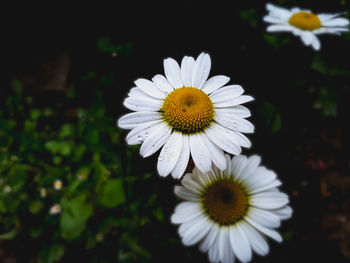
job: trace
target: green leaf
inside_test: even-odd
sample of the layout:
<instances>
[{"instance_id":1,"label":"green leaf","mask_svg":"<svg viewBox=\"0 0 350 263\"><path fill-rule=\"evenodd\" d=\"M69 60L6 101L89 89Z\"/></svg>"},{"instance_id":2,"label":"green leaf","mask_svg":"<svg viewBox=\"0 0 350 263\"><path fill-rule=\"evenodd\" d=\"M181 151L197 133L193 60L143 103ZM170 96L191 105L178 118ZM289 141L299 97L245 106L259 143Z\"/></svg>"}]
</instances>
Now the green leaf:
<instances>
[{"instance_id":1,"label":"green leaf","mask_svg":"<svg viewBox=\"0 0 350 263\"><path fill-rule=\"evenodd\" d=\"M334 66L332 67L327 64L326 60L320 53L316 53L313 60L311 67L311 69L312 69L319 72L324 75L328 76L337 77L342 76L346 76L350 75L350 71L349 70Z\"/></svg>"},{"instance_id":2,"label":"green leaf","mask_svg":"<svg viewBox=\"0 0 350 263\"><path fill-rule=\"evenodd\" d=\"M40 200L35 200L31 202L29 206L29 210L32 214L36 214L40 212L42 209L44 205L44 203Z\"/></svg>"},{"instance_id":3,"label":"green leaf","mask_svg":"<svg viewBox=\"0 0 350 263\"><path fill-rule=\"evenodd\" d=\"M62 200L63 211L61 215L60 220L61 236L65 239L73 239L78 237L84 231L87 221L91 215L93 211L92 205L86 202L86 197L83 193L77 197L72 199L66 199Z\"/></svg>"},{"instance_id":4,"label":"green leaf","mask_svg":"<svg viewBox=\"0 0 350 263\"><path fill-rule=\"evenodd\" d=\"M101 205L108 208L112 208L117 206L121 204L125 201L125 197L123 187L122 179L118 178L117 179L113 179L108 181L100 190L99 194L98 199Z\"/></svg>"},{"instance_id":5,"label":"green leaf","mask_svg":"<svg viewBox=\"0 0 350 263\"><path fill-rule=\"evenodd\" d=\"M32 109L30 112L30 115L33 120L37 120L40 116L41 114L40 110L36 109Z\"/></svg>"},{"instance_id":6,"label":"green leaf","mask_svg":"<svg viewBox=\"0 0 350 263\"><path fill-rule=\"evenodd\" d=\"M61 129L59 133L59 138L63 139L74 134L74 126L70 124L64 124L61 128Z\"/></svg>"},{"instance_id":7,"label":"green leaf","mask_svg":"<svg viewBox=\"0 0 350 263\"><path fill-rule=\"evenodd\" d=\"M65 248L64 245L60 244L54 244L50 246L47 246L41 251L40 256L40 262L45 263L50 263L57 262L61 259L65 252Z\"/></svg>"},{"instance_id":8,"label":"green leaf","mask_svg":"<svg viewBox=\"0 0 350 263\"><path fill-rule=\"evenodd\" d=\"M256 10L254 9L250 8L248 9L242 10L240 14L242 18L246 20L250 23L252 27L255 27L257 24L259 20L258 15L257 17Z\"/></svg>"},{"instance_id":9,"label":"green leaf","mask_svg":"<svg viewBox=\"0 0 350 263\"><path fill-rule=\"evenodd\" d=\"M265 128L270 129L271 133L276 133L280 131L282 126L282 123L281 116L277 111L275 107L272 103L268 102L265 102L260 105L259 110L260 115L265 127Z\"/></svg>"}]
</instances>

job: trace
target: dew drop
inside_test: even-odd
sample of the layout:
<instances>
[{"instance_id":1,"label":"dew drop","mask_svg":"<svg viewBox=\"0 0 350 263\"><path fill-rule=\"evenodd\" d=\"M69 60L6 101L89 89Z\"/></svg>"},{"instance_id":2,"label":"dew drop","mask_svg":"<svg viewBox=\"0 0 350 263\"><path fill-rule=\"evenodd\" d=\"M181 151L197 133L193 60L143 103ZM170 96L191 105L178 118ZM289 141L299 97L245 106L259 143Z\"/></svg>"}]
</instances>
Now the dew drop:
<instances>
[{"instance_id":1,"label":"dew drop","mask_svg":"<svg viewBox=\"0 0 350 263\"><path fill-rule=\"evenodd\" d=\"M162 155L161 157L160 155L158 158L159 161L162 161L163 159Z\"/></svg>"}]
</instances>

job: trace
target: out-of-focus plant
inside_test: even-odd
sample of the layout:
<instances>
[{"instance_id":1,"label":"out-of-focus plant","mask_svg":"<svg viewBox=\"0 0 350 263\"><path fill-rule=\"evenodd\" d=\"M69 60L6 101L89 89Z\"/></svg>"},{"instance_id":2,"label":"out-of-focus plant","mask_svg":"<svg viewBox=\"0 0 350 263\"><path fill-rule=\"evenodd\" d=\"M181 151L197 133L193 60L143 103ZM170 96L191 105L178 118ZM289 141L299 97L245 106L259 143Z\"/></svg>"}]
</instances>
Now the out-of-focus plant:
<instances>
[{"instance_id":1,"label":"out-of-focus plant","mask_svg":"<svg viewBox=\"0 0 350 263\"><path fill-rule=\"evenodd\" d=\"M74 249L112 251L119 262L141 262L149 260L150 254L138 244L137 233L140 227L148 220L132 212L132 208L138 206L140 202L133 193L133 187L151 175L137 174L129 176L135 169L130 165L133 154L133 149L126 149L112 118L107 117L102 95L98 92L95 99L88 108L77 108L72 118L62 118L61 109L53 106L38 109L33 98L24 94L20 81L14 79L12 86L13 94L7 98L0 110L0 240L20 239L35 243L38 247L37 256L41 262L55 262L68 257L66 252L69 248L71 254ZM93 252L91 258L91 262L102 262L103 254ZM153 201L148 208L151 217L160 218L162 214L151 215L156 209ZM143 194L144 202L151 198L152 188L149 195ZM69 91L68 100L76 96L75 91Z\"/></svg>"}]
</instances>

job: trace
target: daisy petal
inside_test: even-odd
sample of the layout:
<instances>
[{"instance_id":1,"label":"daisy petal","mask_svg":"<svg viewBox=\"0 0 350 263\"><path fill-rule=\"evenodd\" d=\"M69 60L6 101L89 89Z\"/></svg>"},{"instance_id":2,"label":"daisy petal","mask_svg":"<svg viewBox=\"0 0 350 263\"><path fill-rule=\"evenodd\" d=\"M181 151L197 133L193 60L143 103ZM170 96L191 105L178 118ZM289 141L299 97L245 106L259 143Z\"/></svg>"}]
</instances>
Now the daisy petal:
<instances>
[{"instance_id":1,"label":"daisy petal","mask_svg":"<svg viewBox=\"0 0 350 263\"><path fill-rule=\"evenodd\" d=\"M244 169L243 170L237 177L236 179L237 179L242 182L242 181L246 181L246 178L257 169L261 161L261 157L257 155L251 155L247 160L247 162Z\"/></svg>"},{"instance_id":2,"label":"daisy petal","mask_svg":"<svg viewBox=\"0 0 350 263\"><path fill-rule=\"evenodd\" d=\"M225 227L224 227L220 229L219 238L218 236L219 246L219 256L221 260L221 262L225 263L229 263L233 262L233 255L232 250L230 245L229 234L229 228Z\"/></svg>"},{"instance_id":3,"label":"daisy petal","mask_svg":"<svg viewBox=\"0 0 350 263\"><path fill-rule=\"evenodd\" d=\"M168 58L164 60L164 67L165 75L169 82L173 87L175 89L183 87L180 68L178 64L175 60L171 58Z\"/></svg>"},{"instance_id":4,"label":"daisy petal","mask_svg":"<svg viewBox=\"0 0 350 263\"><path fill-rule=\"evenodd\" d=\"M248 216L248 217L255 220L259 224L268 228L276 228L280 226L280 219L278 216L267 210L260 209L258 208L252 207L249 209Z\"/></svg>"},{"instance_id":5,"label":"daisy petal","mask_svg":"<svg viewBox=\"0 0 350 263\"><path fill-rule=\"evenodd\" d=\"M311 43L311 45L314 49L315 50L320 50L321 44L318 38L314 35L313 34L313 39Z\"/></svg>"},{"instance_id":6,"label":"daisy petal","mask_svg":"<svg viewBox=\"0 0 350 263\"><path fill-rule=\"evenodd\" d=\"M171 173L174 178L180 178L184 173L187 167L190 155L189 140L188 136L187 134L183 134L182 137L182 147L180 155L178 160L174 168Z\"/></svg>"},{"instance_id":7,"label":"daisy petal","mask_svg":"<svg viewBox=\"0 0 350 263\"><path fill-rule=\"evenodd\" d=\"M150 96L155 98L158 99L164 99L166 95L165 94L165 93L158 88L153 82L146 79L140 78L135 81L135 84L143 91Z\"/></svg>"},{"instance_id":8,"label":"daisy petal","mask_svg":"<svg viewBox=\"0 0 350 263\"><path fill-rule=\"evenodd\" d=\"M205 130L206 135L208 136L210 140L216 144L219 147L225 151L232 154L237 155L241 153L241 148L236 140L236 136L233 131L231 131L227 129L216 123L213 123L210 127Z\"/></svg>"},{"instance_id":9,"label":"daisy petal","mask_svg":"<svg viewBox=\"0 0 350 263\"><path fill-rule=\"evenodd\" d=\"M212 224L207 218L203 216L204 217L199 217L197 221L192 225L190 229L183 233L183 236L182 240L184 244L184 245L188 246L193 245L197 243L207 234L210 229Z\"/></svg>"},{"instance_id":10,"label":"daisy petal","mask_svg":"<svg viewBox=\"0 0 350 263\"><path fill-rule=\"evenodd\" d=\"M292 208L288 206L284 206L284 207L278 209L270 210L269 211L275 214L280 217L281 220L285 220L290 218L291 217L293 212Z\"/></svg>"},{"instance_id":11,"label":"daisy petal","mask_svg":"<svg viewBox=\"0 0 350 263\"><path fill-rule=\"evenodd\" d=\"M230 232L229 234L231 246L234 253L241 262L245 263L250 261L252 257L252 253L250 244L246 236L242 230L239 223L234 226L230 227Z\"/></svg>"},{"instance_id":12,"label":"daisy petal","mask_svg":"<svg viewBox=\"0 0 350 263\"><path fill-rule=\"evenodd\" d=\"M174 167L175 166L180 154L182 146L182 134L174 131L171 135L166 143L163 147L158 158L157 168L158 172L161 176L166 176L171 172Z\"/></svg>"},{"instance_id":13,"label":"daisy petal","mask_svg":"<svg viewBox=\"0 0 350 263\"><path fill-rule=\"evenodd\" d=\"M293 27L289 25L275 24L276 25L271 25L267 27L267 32L281 32L288 31L286 32L294 31L294 28Z\"/></svg>"},{"instance_id":14,"label":"daisy petal","mask_svg":"<svg viewBox=\"0 0 350 263\"><path fill-rule=\"evenodd\" d=\"M141 156L146 157L147 157L158 151L166 142L169 138L171 134L171 129L166 123L162 123L162 125L159 125L157 130L156 130L147 136L142 145L140 148L140 152Z\"/></svg>"},{"instance_id":15,"label":"daisy petal","mask_svg":"<svg viewBox=\"0 0 350 263\"><path fill-rule=\"evenodd\" d=\"M284 19L289 19L291 12L288 10L287 9L278 7L273 5L269 3L266 5L266 9L276 16L280 17Z\"/></svg>"},{"instance_id":16,"label":"daisy petal","mask_svg":"<svg viewBox=\"0 0 350 263\"><path fill-rule=\"evenodd\" d=\"M214 120L223 126L233 131L237 131L247 133L253 133L254 131L254 126L248 121L242 118L231 116L225 112L226 107L221 110L223 111L216 111L215 114Z\"/></svg>"},{"instance_id":17,"label":"daisy petal","mask_svg":"<svg viewBox=\"0 0 350 263\"><path fill-rule=\"evenodd\" d=\"M202 252L207 252L211 246L212 246L214 242L218 237L219 232L220 228L217 224L212 224L212 226L206 237L204 238L199 247Z\"/></svg>"},{"instance_id":18,"label":"daisy petal","mask_svg":"<svg viewBox=\"0 0 350 263\"><path fill-rule=\"evenodd\" d=\"M213 104L215 108L230 107L245 103L250 101L254 100L254 98L248 95L243 95L233 99L220 102L215 103L214 101Z\"/></svg>"},{"instance_id":19,"label":"daisy petal","mask_svg":"<svg viewBox=\"0 0 350 263\"><path fill-rule=\"evenodd\" d=\"M282 18L275 16L268 15L263 17L263 21L269 23L281 24L285 23L285 19L284 21Z\"/></svg>"},{"instance_id":20,"label":"daisy petal","mask_svg":"<svg viewBox=\"0 0 350 263\"><path fill-rule=\"evenodd\" d=\"M264 234L270 237L278 242L282 242L282 238L280 234L276 231L265 227L259 224L255 221L248 217L244 219L251 225Z\"/></svg>"},{"instance_id":21,"label":"daisy petal","mask_svg":"<svg viewBox=\"0 0 350 263\"><path fill-rule=\"evenodd\" d=\"M150 97L149 98L133 97L129 97L125 99L123 105L127 108L134 111L158 111L161 107L163 102L162 100L154 99Z\"/></svg>"},{"instance_id":22,"label":"daisy petal","mask_svg":"<svg viewBox=\"0 0 350 263\"><path fill-rule=\"evenodd\" d=\"M178 224L186 222L192 220L197 217L201 215L202 213L197 203L191 202L183 202L176 206L174 214L171 217L171 222L174 224Z\"/></svg>"},{"instance_id":23,"label":"daisy petal","mask_svg":"<svg viewBox=\"0 0 350 263\"><path fill-rule=\"evenodd\" d=\"M190 149L192 158L196 166L201 172L205 173L210 171L211 167L211 160L208 153L208 149L206 145L203 142L201 134L194 134L189 136Z\"/></svg>"},{"instance_id":24,"label":"daisy petal","mask_svg":"<svg viewBox=\"0 0 350 263\"><path fill-rule=\"evenodd\" d=\"M182 59L181 66L181 73L183 85L186 87L191 87L192 81L192 73L195 61L193 57L186 56Z\"/></svg>"},{"instance_id":25,"label":"daisy petal","mask_svg":"<svg viewBox=\"0 0 350 263\"><path fill-rule=\"evenodd\" d=\"M131 129L143 124L147 123L151 121L161 120L162 116L157 112L151 111L149 112L143 111L139 112L135 112L127 114L118 119L118 121L117 126L124 129Z\"/></svg>"},{"instance_id":26,"label":"daisy petal","mask_svg":"<svg viewBox=\"0 0 350 263\"><path fill-rule=\"evenodd\" d=\"M259 255L263 256L267 255L269 251L269 247L266 241L260 233L253 227L246 222L244 222L244 221L240 223L240 227L246 236L253 250Z\"/></svg>"},{"instance_id":27,"label":"daisy petal","mask_svg":"<svg viewBox=\"0 0 350 263\"><path fill-rule=\"evenodd\" d=\"M218 89L222 87L228 82L229 82L230 78L226 76L222 75L218 75L210 78L206 81L202 89L202 91L206 93L206 94L210 94L214 92Z\"/></svg>"},{"instance_id":28,"label":"daisy petal","mask_svg":"<svg viewBox=\"0 0 350 263\"><path fill-rule=\"evenodd\" d=\"M174 191L175 193L178 197L183 199L187 201L195 202L200 201L199 196L190 191L186 188L182 186L175 186Z\"/></svg>"},{"instance_id":29,"label":"daisy petal","mask_svg":"<svg viewBox=\"0 0 350 263\"><path fill-rule=\"evenodd\" d=\"M201 137L204 144L205 145L207 146L208 150L210 153L210 157L214 164L221 170L225 170L226 166L226 162L224 152L209 139L205 133L203 133Z\"/></svg>"},{"instance_id":30,"label":"daisy petal","mask_svg":"<svg viewBox=\"0 0 350 263\"><path fill-rule=\"evenodd\" d=\"M168 81L167 78L160 74L156 74L152 79L152 80L158 88L166 94L167 94L171 93L174 89Z\"/></svg>"},{"instance_id":31,"label":"daisy petal","mask_svg":"<svg viewBox=\"0 0 350 263\"><path fill-rule=\"evenodd\" d=\"M213 103L217 103L225 101L234 99L240 96L244 92L243 88L239 85L228 85L230 86L226 86L219 89L214 92L209 96L213 102Z\"/></svg>"},{"instance_id":32,"label":"daisy petal","mask_svg":"<svg viewBox=\"0 0 350 263\"><path fill-rule=\"evenodd\" d=\"M163 121L159 120L158 121L154 121L146 123L142 125L136 127L130 131L126 137L126 140L129 145L134 145L142 143L147 137L147 136L155 131L160 127L163 125Z\"/></svg>"},{"instance_id":33,"label":"daisy petal","mask_svg":"<svg viewBox=\"0 0 350 263\"><path fill-rule=\"evenodd\" d=\"M203 85L206 81L209 75L211 66L211 61L209 55L205 53L201 53L198 57L194 64L193 68L191 86L196 88L201 89Z\"/></svg>"},{"instance_id":34,"label":"daisy petal","mask_svg":"<svg viewBox=\"0 0 350 263\"><path fill-rule=\"evenodd\" d=\"M274 192L268 191L270 192L263 192L251 195L251 202L252 206L263 209L275 209L280 208L284 206L289 203L288 197L286 194L279 192Z\"/></svg>"},{"instance_id":35,"label":"daisy petal","mask_svg":"<svg viewBox=\"0 0 350 263\"><path fill-rule=\"evenodd\" d=\"M252 190L248 190L250 191L250 194L255 194L260 192L267 191L282 185L281 181L277 180L273 180L273 181L265 185L258 187L257 187L253 189L252 187Z\"/></svg>"},{"instance_id":36,"label":"daisy petal","mask_svg":"<svg viewBox=\"0 0 350 263\"><path fill-rule=\"evenodd\" d=\"M236 105L238 106L223 108L219 108L215 109L215 114L219 114L227 116L238 116L242 118L246 118L251 116L250 110L244 106L240 105Z\"/></svg>"},{"instance_id":37,"label":"daisy petal","mask_svg":"<svg viewBox=\"0 0 350 263\"><path fill-rule=\"evenodd\" d=\"M335 19L327 20L322 22L322 26L331 27L344 26L348 26L349 24L349 20L345 18L333 18Z\"/></svg>"}]
</instances>

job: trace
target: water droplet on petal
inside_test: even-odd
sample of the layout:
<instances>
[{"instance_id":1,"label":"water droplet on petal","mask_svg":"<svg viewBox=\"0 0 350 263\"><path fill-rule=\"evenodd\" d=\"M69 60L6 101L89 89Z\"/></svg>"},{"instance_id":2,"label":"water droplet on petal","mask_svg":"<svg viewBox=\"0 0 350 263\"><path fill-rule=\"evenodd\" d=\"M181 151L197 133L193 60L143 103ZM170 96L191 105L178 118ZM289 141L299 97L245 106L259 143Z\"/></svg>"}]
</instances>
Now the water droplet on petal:
<instances>
[{"instance_id":1,"label":"water droplet on petal","mask_svg":"<svg viewBox=\"0 0 350 263\"><path fill-rule=\"evenodd\" d=\"M158 158L159 161L162 161L163 159L162 155L161 157L160 155Z\"/></svg>"}]
</instances>

